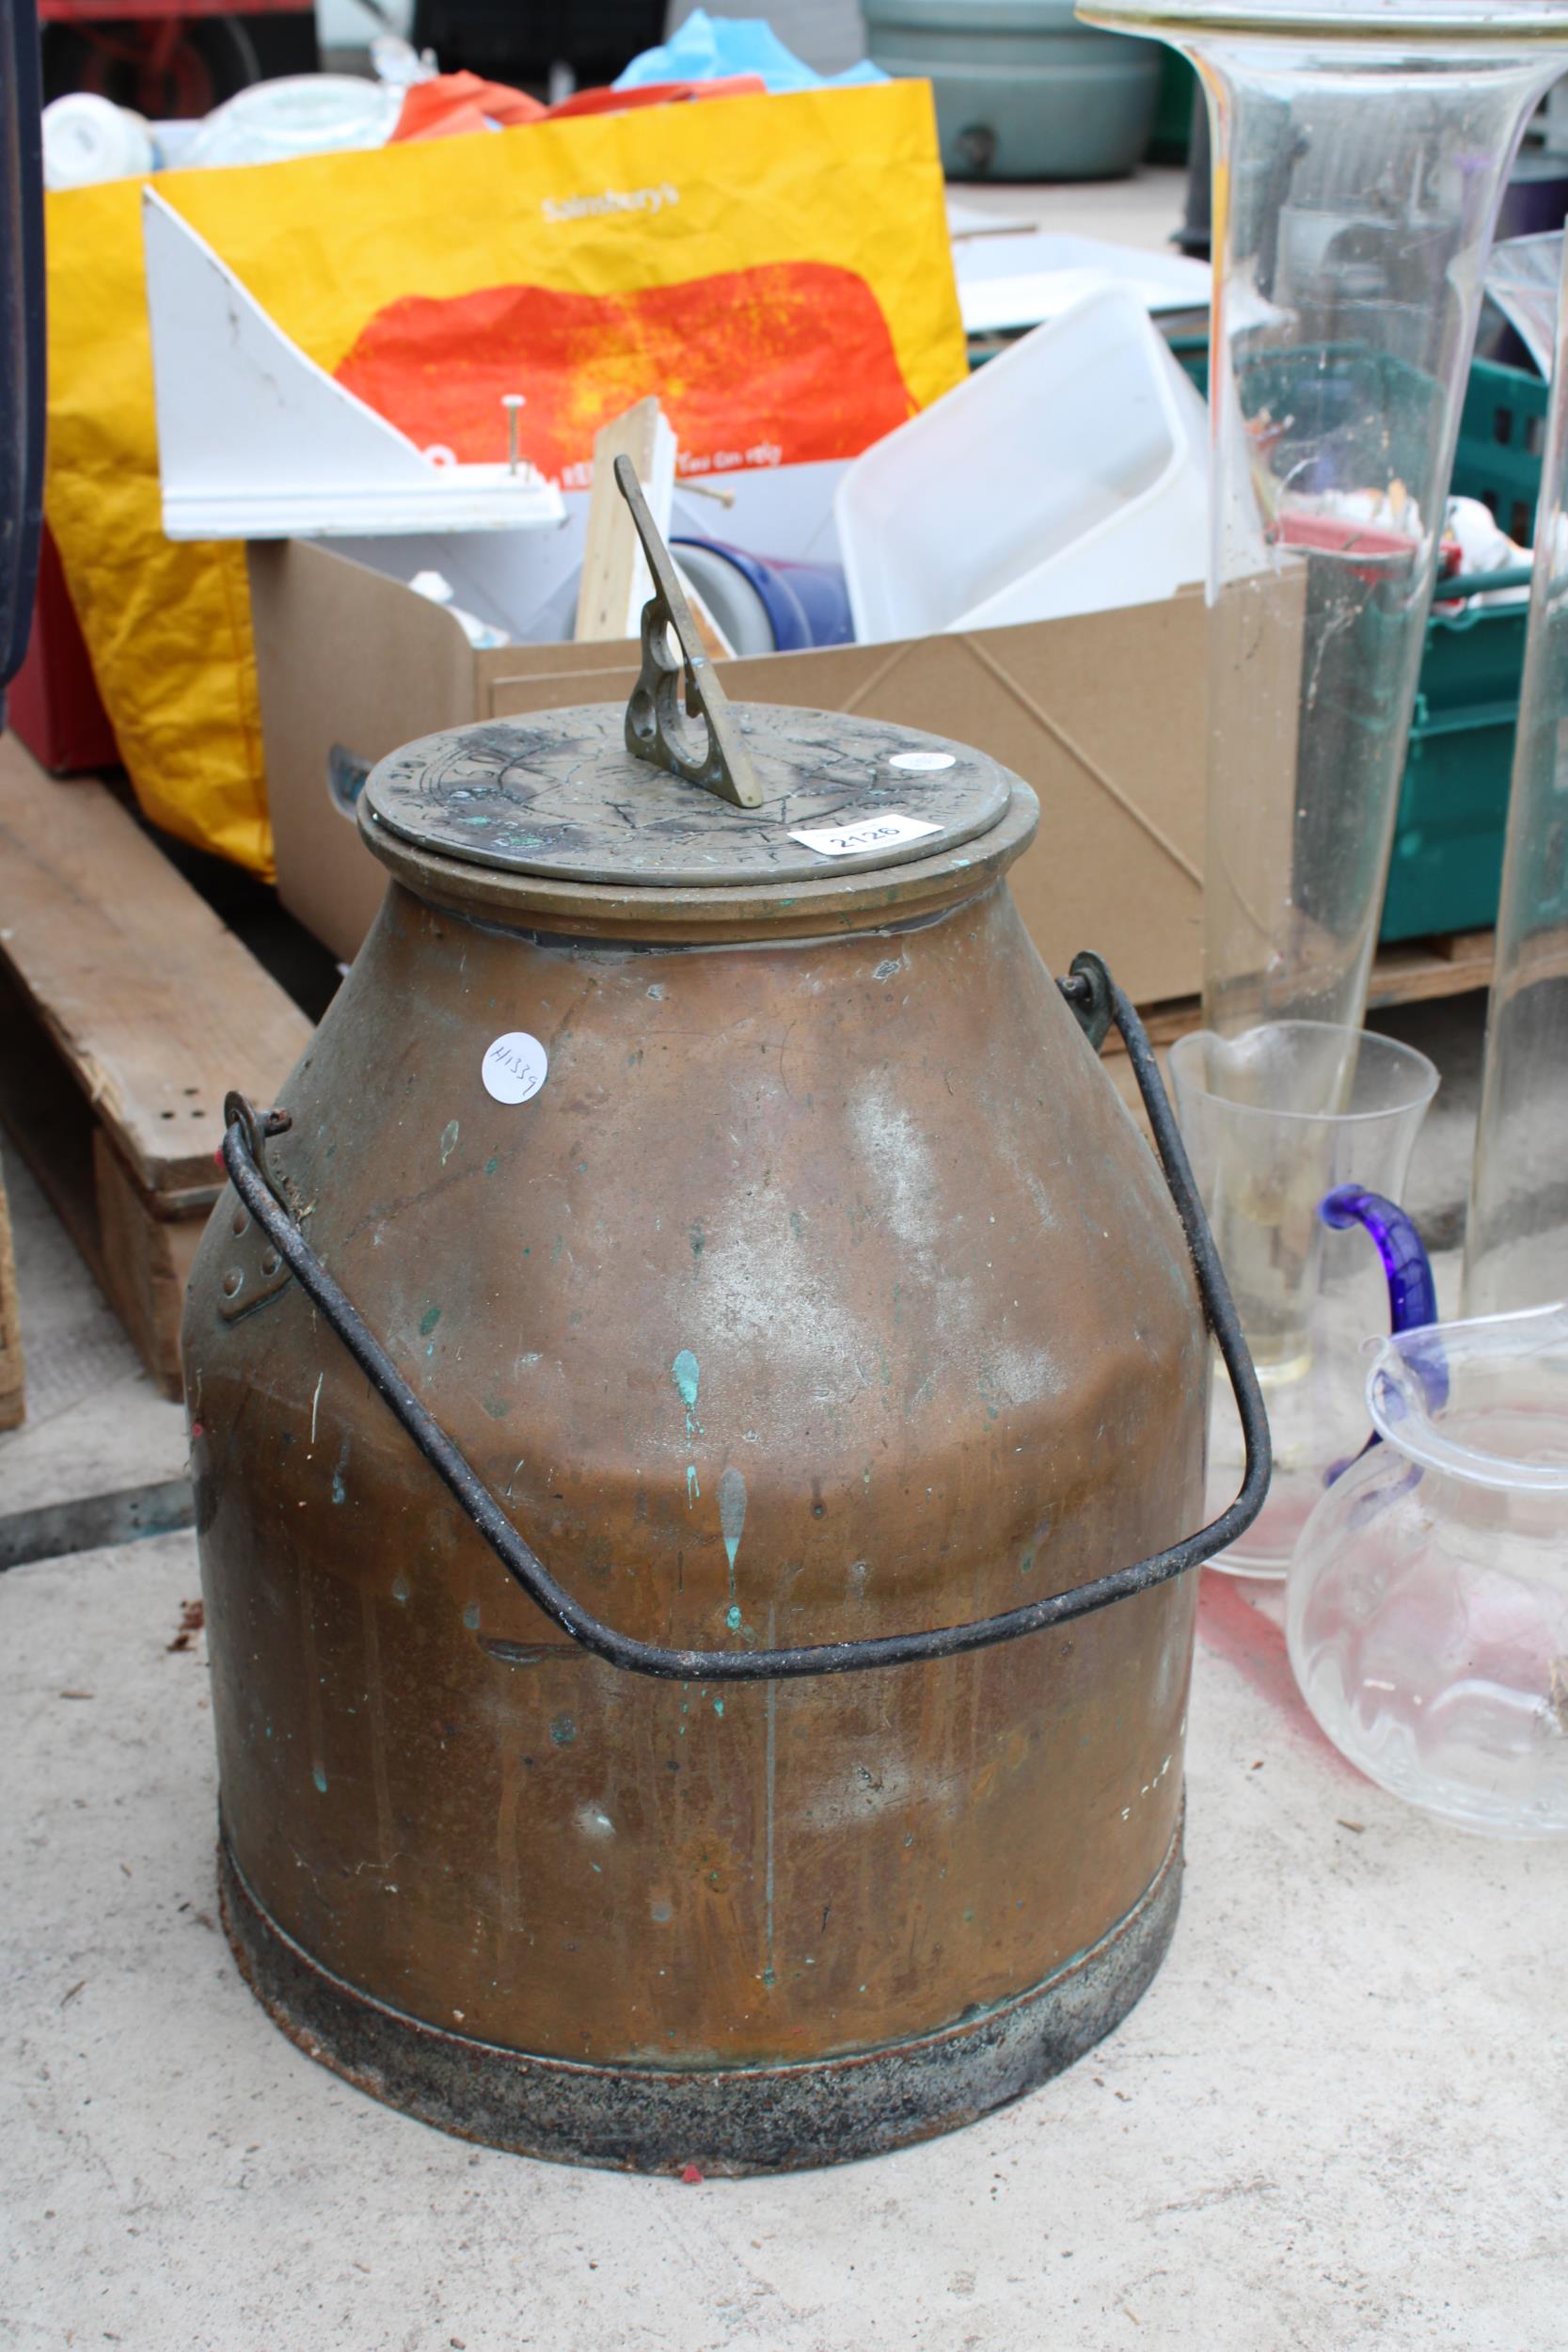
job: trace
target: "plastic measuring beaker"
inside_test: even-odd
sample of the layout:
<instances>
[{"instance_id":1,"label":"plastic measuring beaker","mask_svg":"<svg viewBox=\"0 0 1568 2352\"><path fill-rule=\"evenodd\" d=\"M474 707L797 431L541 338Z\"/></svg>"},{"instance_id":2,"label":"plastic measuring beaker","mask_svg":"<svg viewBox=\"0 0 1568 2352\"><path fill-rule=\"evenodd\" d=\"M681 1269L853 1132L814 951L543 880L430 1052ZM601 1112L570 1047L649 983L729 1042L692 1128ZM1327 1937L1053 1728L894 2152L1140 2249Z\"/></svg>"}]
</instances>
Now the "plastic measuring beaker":
<instances>
[{"instance_id":1,"label":"plastic measuring beaker","mask_svg":"<svg viewBox=\"0 0 1568 2352\"><path fill-rule=\"evenodd\" d=\"M1168 1057L1179 1121L1264 1394L1274 1443L1275 1473L1264 1509L1243 1540L1212 1564L1232 1572L1278 1579L1286 1573L1299 1531L1331 1476L1366 1440L1360 1343L1387 1325L1386 1295L1377 1259L1362 1233L1327 1229L1318 1212L1326 1195L1353 1181L1396 1201L1403 1189L1416 1136L1439 1082L1435 1067L1417 1050L1373 1033L1307 1022L1266 1024L1230 1041L1202 1030L1179 1041ZM1243 1452L1236 1412L1216 1381L1210 1424L1210 1494L1225 1500L1236 1489Z\"/></svg>"}]
</instances>

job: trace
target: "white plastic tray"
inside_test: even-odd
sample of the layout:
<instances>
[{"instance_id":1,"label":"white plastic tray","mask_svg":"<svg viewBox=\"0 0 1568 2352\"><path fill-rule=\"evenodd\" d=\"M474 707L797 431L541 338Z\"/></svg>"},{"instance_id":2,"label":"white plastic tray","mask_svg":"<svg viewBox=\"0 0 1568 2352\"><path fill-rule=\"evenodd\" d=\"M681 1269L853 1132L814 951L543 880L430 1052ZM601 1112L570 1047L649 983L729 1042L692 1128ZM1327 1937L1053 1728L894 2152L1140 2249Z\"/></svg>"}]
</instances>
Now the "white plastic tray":
<instances>
[{"instance_id":1,"label":"white plastic tray","mask_svg":"<svg viewBox=\"0 0 1568 2352\"><path fill-rule=\"evenodd\" d=\"M1205 406L1133 293L1108 285L1085 295L854 461L838 488L834 512L858 638L874 642L962 628L1002 626L1160 600L1205 575L1207 528L1207 422Z\"/></svg>"}]
</instances>

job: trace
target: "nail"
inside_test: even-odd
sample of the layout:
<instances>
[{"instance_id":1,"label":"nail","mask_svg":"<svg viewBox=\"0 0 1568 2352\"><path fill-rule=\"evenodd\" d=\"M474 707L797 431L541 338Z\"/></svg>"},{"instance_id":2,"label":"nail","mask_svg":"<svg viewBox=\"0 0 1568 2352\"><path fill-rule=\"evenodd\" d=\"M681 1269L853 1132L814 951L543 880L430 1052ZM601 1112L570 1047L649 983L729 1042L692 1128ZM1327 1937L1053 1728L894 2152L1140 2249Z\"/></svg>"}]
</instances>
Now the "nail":
<instances>
[{"instance_id":1,"label":"nail","mask_svg":"<svg viewBox=\"0 0 1568 2352\"><path fill-rule=\"evenodd\" d=\"M508 453L508 470L515 474L518 469L518 454L519 414L525 404L525 396L513 391L502 396L502 405L507 413Z\"/></svg>"}]
</instances>

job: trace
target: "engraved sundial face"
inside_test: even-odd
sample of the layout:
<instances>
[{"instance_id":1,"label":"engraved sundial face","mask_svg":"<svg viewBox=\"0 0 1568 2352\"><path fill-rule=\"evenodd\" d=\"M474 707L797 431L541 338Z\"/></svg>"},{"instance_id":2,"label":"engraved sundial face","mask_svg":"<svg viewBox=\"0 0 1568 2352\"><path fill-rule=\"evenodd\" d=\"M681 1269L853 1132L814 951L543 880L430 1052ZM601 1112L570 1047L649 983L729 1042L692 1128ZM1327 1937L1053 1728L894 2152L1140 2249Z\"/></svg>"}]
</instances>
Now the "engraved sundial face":
<instances>
[{"instance_id":1,"label":"engraved sundial face","mask_svg":"<svg viewBox=\"0 0 1568 2352\"><path fill-rule=\"evenodd\" d=\"M661 887L738 886L815 880L938 854L990 830L1007 810L1014 779L984 754L927 734L864 719L764 706L738 706L736 711L764 790L762 806L744 811L628 754L618 704L482 723L420 739L380 762L369 777L364 796L381 825L430 850L490 866L572 882ZM831 828L897 815L939 829L832 856L789 837L797 830Z\"/></svg>"}]
</instances>

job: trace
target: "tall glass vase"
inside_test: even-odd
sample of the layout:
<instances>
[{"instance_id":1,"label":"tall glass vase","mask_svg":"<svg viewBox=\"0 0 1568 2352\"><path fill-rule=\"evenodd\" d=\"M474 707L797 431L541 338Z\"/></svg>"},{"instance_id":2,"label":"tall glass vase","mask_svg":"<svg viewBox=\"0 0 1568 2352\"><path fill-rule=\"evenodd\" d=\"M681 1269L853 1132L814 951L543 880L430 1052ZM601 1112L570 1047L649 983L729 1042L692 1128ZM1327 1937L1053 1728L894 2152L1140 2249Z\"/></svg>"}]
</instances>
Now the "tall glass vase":
<instances>
[{"instance_id":1,"label":"tall glass vase","mask_svg":"<svg viewBox=\"0 0 1568 2352\"><path fill-rule=\"evenodd\" d=\"M1167 40L1193 59L1208 93L1212 141L1214 266L1211 371L1212 452L1209 801L1205 877L1205 1020L1221 1035L1288 1017L1356 1027L1364 1009L1454 443L1495 215L1524 122L1568 59L1568 9L1550 0L1079 0L1088 22Z\"/></svg>"},{"instance_id":2,"label":"tall glass vase","mask_svg":"<svg viewBox=\"0 0 1568 2352\"><path fill-rule=\"evenodd\" d=\"M1568 1299L1568 300L1560 295L1521 700L1510 798L1481 1105L1466 1232L1463 1311L1470 1317L1510 1312Z\"/></svg>"}]
</instances>

